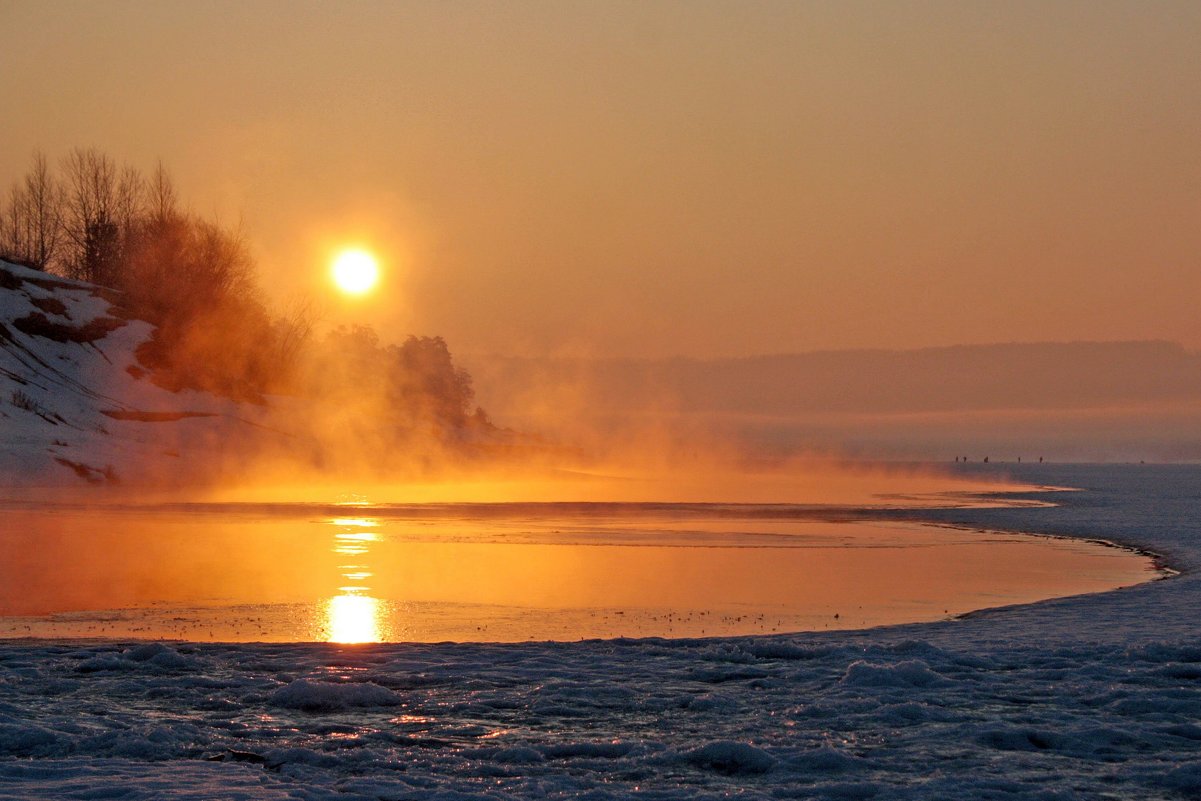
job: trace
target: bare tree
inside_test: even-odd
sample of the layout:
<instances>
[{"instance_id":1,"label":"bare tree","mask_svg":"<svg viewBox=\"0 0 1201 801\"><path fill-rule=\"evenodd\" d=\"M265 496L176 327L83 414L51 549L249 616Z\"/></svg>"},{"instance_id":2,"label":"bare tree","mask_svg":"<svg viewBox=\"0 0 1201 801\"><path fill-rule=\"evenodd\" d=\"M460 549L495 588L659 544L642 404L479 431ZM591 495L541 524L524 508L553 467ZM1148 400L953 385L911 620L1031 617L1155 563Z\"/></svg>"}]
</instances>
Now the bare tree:
<instances>
[{"instance_id":1,"label":"bare tree","mask_svg":"<svg viewBox=\"0 0 1201 801\"><path fill-rule=\"evenodd\" d=\"M281 314L273 320L275 353L276 361L279 367L279 377L285 384L294 377L302 353L309 343L314 329L319 320L319 315L313 300L307 296L295 299L285 306Z\"/></svg>"},{"instance_id":2,"label":"bare tree","mask_svg":"<svg viewBox=\"0 0 1201 801\"><path fill-rule=\"evenodd\" d=\"M29 260L44 271L53 265L60 249L62 234L63 194L58 182L51 173L45 155L35 151L32 165L24 180L24 196L29 234L27 249Z\"/></svg>"},{"instance_id":3,"label":"bare tree","mask_svg":"<svg viewBox=\"0 0 1201 801\"><path fill-rule=\"evenodd\" d=\"M82 243L83 232L89 223L112 216L116 202L117 167L110 157L94 149L76 148L68 154L63 163L66 185L66 210L72 238Z\"/></svg>"},{"instance_id":4,"label":"bare tree","mask_svg":"<svg viewBox=\"0 0 1201 801\"><path fill-rule=\"evenodd\" d=\"M15 184L10 191L8 202L1 211L0 216L0 255L12 260L24 262L28 261L27 222L26 200L22 187Z\"/></svg>"},{"instance_id":5,"label":"bare tree","mask_svg":"<svg viewBox=\"0 0 1201 801\"><path fill-rule=\"evenodd\" d=\"M110 284L119 255L120 235L115 217L118 203L118 181L116 165L111 158L94 149L75 148L64 161L66 237L70 244L71 252L65 262L66 272L72 277L103 284Z\"/></svg>"},{"instance_id":6,"label":"bare tree","mask_svg":"<svg viewBox=\"0 0 1201 801\"><path fill-rule=\"evenodd\" d=\"M160 159L145 186L146 202L146 214L151 222L161 224L179 216L177 195L172 178Z\"/></svg>"},{"instance_id":7,"label":"bare tree","mask_svg":"<svg viewBox=\"0 0 1201 801\"><path fill-rule=\"evenodd\" d=\"M144 215L145 181L138 169L126 165L121 171L114 197L113 220L118 226L123 238L128 238L136 224Z\"/></svg>"},{"instance_id":8,"label":"bare tree","mask_svg":"<svg viewBox=\"0 0 1201 801\"><path fill-rule=\"evenodd\" d=\"M57 182L51 174L45 158L40 152L35 152L30 170L22 180L12 186L7 203L0 212L0 252L29 266L41 269L49 267L56 257L61 237L62 198Z\"/></svg>"}]
</instances>

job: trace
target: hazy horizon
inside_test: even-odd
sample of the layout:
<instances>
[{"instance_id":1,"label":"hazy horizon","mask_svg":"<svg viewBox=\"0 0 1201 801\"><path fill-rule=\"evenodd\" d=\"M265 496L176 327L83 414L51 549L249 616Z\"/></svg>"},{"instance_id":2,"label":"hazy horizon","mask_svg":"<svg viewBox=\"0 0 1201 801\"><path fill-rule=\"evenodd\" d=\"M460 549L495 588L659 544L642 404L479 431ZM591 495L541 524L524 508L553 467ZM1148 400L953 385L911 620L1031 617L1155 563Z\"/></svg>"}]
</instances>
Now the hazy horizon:
<instances>
[{"instance_id":1,"label":"hazy horizon","mask_svg":"<svg viewBox=\"0 0 1201 801\"><path fill-rule=\"evenodd\" d=\"M56 162L74 146L95 146L146 171L161 157L197 213L243 224L272 300L313 295L330 323L366 322L390 339L413 333L444 336L456 352L544 356L716 358L858 348L911 348L1004 342L1164 340L1201 348L1195 305L1201 294L1201 230L1196 224L1201 96L1187 90L1200 79L1201 8L1191 3L919 4L858 3L354 4L279 3L183 5L9 2L0 11L9 40L0 57L0 106L5 112L0 182L16 181L36 148ZM378 253L385 273L380 291L363 300L335 299L323 280L331 250L356 243Z\"/></svg>"},{"instance_id":2,"label":"hazy horizon","mask_svg":"<svg viewBox=\"0 0 1201 801\"><path fill-rule=\"evenodd\" d=\"M947 460L958 459L1089 461L1201 461L1201 353L1174 342L1007 343L926 348L825 351L719 359L555 359L463 354L462 358L495 419L528 430L554 432L570 440L604 442L612 438L676 443L680 450L717 438L757 453L825 452L858 457Z\"/></svg>"}]
</instances>

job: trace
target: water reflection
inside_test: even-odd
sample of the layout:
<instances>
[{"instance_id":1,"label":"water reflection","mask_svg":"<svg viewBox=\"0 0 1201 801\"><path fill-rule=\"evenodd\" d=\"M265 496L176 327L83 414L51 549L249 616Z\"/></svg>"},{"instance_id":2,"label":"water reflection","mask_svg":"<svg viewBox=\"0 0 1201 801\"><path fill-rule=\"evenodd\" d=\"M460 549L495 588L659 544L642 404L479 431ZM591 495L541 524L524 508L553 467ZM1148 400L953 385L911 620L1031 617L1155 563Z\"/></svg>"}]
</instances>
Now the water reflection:
<instances>
[{"instance_id":1,"label":"water reflection","mask_svg":"<svg viewBox=\"0 0 1201 801\"><path fill-rule=\"evenodd\" d=\"M16 509L0 505L0 637L162 638L222 642L280 641L393 642L572 640L587 637L646 636L692 637L845 628L934 620L974 609L1110 589L1151 578L1146 558L1093 544L884 521L755 516L692 507L612 508L602 514L588 509L418 508L409 516L364 506L314 518L306 505L291 515L252 516L237 506L221 514L141 510Z\"/></svg>"},{"instance_id":2,"label":"water reflection","mask_svg":"<svg viewBox=\"0 0 1201 801\"><path fill-rule=\"evenodd\" d=\"M353 528L374 528L379 526L379 521L371 518L355 517L339 517L334 518L330 521L332 525Z\"/></svg>"},{"instance_id":3,"label":"water reflection","mask_svg":"<svg viewBox=\"0 0 1201 801\"><path fill-rule=\"evenodd\" d=\"M351 560L339 565L343 582L338 588L340 594L328 599L325 604L325 617L324 634L327 641L346 644L380 642L384 640L383 605L380 600L368 594L372 588L364 583L374 575L367 562L371 544L379 540L378 534L370 530L379 526L377 519L341 517L329 521L335 528L333 552Z\"/></svg>"},{"instance_id":4,"label":"water reflection","mask_svg":"<svg viewBox=\"0 0 1201 801\"><path fill-rule=\"evenodd\" d=\"M383 642L382 614L382 605L379 599L363 595L345 594L329 598L326 605L326 637L329 642L346 644Z\"/></svg>"}]
</instances>

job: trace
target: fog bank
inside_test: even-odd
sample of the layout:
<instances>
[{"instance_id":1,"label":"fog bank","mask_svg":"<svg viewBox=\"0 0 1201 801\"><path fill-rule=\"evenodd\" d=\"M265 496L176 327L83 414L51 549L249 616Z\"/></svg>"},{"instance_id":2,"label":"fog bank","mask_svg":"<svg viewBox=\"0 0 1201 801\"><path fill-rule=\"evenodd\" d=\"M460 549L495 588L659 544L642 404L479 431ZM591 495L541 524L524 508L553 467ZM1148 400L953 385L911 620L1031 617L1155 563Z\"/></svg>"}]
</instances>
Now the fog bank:
<instances>
[{"instance_id":1,"label":"fog bank","mask_svg":"<svg viewBox=\"0 0 1201 801\"><path fill-rule=\"evenodd\" d=\"M957 457L1013 461L1043 458L1064 461L1201 460L1201 355L1168 341L1005 344L909 350L833 351L714 360L680 359L534 359L478 356L462 358L495 419L527 430L599 441L634 431L680 442L700 437L729 442L761 454L824 452L870 458L951 460Z\"/></svg>"}]
</instances>

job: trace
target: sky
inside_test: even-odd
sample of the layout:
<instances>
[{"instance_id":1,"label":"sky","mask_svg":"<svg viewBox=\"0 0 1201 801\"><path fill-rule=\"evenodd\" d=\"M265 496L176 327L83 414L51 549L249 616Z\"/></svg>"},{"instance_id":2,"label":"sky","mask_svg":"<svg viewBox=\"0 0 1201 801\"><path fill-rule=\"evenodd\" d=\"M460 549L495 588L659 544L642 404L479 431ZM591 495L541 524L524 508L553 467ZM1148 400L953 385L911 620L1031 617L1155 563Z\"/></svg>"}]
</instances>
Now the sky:
<instances>
[{"instance_id":1,"label":"sky","mask_svg":"<svg viewBox=\"0 0 1201 801\"><path fill-rule=\"evenodd\" d=\"M386 338L442 334L455 352L518 355L727 357L824 349L921 347L994 342L1163 339L1201 348L1201 5L1194 2L593 2L501 3L307 2L82 3L0 0L0 186L22 175L35 148L57 160L74 146L94 146L147 171L161 158L196 212L242 226L261 267L266 294L281 304L315 297L327 323L372 323ZM386 271L380 291L362 301L337 298L323 279L332 252L345 244L373 248Z\"/></svg>"}]
</instances>

